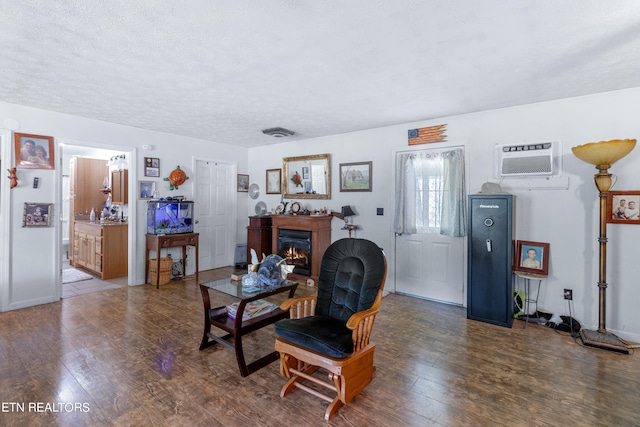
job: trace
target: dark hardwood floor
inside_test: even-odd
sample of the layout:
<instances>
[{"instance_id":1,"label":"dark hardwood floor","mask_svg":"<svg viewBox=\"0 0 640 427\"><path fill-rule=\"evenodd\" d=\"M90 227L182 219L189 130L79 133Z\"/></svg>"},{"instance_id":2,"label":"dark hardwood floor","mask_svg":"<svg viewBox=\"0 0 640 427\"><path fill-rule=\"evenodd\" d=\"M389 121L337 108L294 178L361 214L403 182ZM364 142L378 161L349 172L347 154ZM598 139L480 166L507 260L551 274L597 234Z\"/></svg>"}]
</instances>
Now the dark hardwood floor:
<instances>
[{"instance_id":1,"label":"dark hardwood floor","mask_svg":"<svg viewBox=\"0 0 640 427\"><path fill-rule=\"evenodd\" d=\"M283 399L278 396L283 382L276 362L245 378L240 377L233 351L217 346L198 352L203 326L203 311L200 293L192 277L159 287L145 286L119 288L74 297L53 303L0 314L0 426L324 426L624 426L640 426L640 364L636 355L624 355L581 346L569 336L532 323L525 331L518 320L511 329L468 320L463 308L392 294L384 298L374 329L377 373L372 383L350 404L341 408L330 422L322 421L326 402L298 390ZM274 344L272 326L246 336L245 347L248 359L271 350ZM231 268L201 273L200 281L229 276ZM231 303L231 298L220 295L219 303ZM305 286L300 286L298 295L311 291Z\"/></svg>"}]
</instances>

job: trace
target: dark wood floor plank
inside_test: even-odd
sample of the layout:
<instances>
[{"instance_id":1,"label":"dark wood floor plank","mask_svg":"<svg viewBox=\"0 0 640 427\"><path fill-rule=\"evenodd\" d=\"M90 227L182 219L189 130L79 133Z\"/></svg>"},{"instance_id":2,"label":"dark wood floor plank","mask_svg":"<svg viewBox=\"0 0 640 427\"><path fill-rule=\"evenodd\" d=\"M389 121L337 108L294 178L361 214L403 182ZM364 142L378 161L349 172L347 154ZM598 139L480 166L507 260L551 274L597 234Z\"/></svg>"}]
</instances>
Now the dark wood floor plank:
<instances>
[{"instance_id":1,"label":"dark wood floor plank","mask_svg":"<svg viewBox=\"0 0 640 427\"><path fill-rule=\"evenodd\" d=\"M56 303L0 313L0 403L77 403L89 405L90 412L0 411L0 425L71 426L97 425L284 426L478 426L599 425L640 426L640 366L635 355L625 355L584 347L569 336L533 323L526 330L518 320L511 329L466 319L466 309L393 294L385 297L371 337L376 344L376 376L370 385L328 423L322 419L327 403L297 389L284 399L278 395L283 382L276 362L243 379L239 373L233 351L217 345L199 352L203 323L202 300L192 276L160 287L144 286L119 288L65 299ZM272 326L245 336L244 345L248 361L273 350L274 336ZM229 276L231 268L200 273L201 282ZM230 297L215 293L211 296L222 305L234 301ZM298 295L314 291L301 285Z\"/></svg>"}]
</instances>

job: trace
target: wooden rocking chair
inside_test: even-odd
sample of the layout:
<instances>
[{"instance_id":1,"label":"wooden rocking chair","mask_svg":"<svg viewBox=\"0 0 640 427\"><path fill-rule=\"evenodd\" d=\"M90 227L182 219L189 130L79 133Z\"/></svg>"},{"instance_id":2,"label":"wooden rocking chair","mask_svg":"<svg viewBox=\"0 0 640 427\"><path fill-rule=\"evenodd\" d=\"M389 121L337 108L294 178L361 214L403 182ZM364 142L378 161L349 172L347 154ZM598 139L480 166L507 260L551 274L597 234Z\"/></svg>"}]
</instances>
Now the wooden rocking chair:
<instances>
[{"instance_id":1,"label":"wooden rocking chair","mask_svg":"<svg viewBox=\"0 0 640 427\"><path fill-rule=\"evenodd\" d=\"M275 348L280 354L280 373L289 380L281 389L281 398L297 387L329 402L324 418L328 421L343 404L347 404L371 382L376 369L373 363L375 344L369 341L374 321L380 307L387 270L386 259L381 249L370 240L345 238L334 242L325 252L321 265L316 296L288 299L280 307L290 312L290 318L275 322L276 339ZM301 382L306 380L331 390L337 394L328 396ZM328 371L328 382L311 375L319 368Z\"/></svg>"}]
</instances>

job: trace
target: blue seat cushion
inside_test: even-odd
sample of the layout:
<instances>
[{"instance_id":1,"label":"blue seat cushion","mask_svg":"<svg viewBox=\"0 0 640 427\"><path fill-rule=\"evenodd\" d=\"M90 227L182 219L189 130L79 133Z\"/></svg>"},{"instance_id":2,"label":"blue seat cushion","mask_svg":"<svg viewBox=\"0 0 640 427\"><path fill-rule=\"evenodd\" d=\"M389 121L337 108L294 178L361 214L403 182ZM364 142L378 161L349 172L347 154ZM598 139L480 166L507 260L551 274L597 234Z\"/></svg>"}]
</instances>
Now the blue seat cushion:
<instances>
[{"instance_id":1,"label":"blue seat cushion","mask_svg":"<svg viewBox=\"0 0 640 427\"><path fill-rule=\"evenodd\" d=\"M274 328L275 333L280 337L290 342L311 350L336 358L345 358L353 353L352 331L347 328L344 321L325 316L316 315L299 319L284 319L275 323Z\"/></svg>"}]
</instances>

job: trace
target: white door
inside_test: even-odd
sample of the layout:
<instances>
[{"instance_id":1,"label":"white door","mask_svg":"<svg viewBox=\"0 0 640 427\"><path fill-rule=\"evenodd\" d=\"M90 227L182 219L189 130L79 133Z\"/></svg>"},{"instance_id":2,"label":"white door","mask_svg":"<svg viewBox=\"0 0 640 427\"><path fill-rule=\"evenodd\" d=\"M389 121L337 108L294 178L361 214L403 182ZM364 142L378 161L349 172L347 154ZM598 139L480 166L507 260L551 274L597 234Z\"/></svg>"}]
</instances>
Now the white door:
<instances>
[{"instance_id":1,"label":"white door","mask_svg":"<svg viewBox=\"0 0 640 427\"><path fill-rule=\"evenodd\" d=\"M464 239L460 237L450 237L437 234L406 234L396 236L396 292L459 305L463 305L464 285Z\"/></svg>"},{"instance_id":2,"label":"white door","mask_svg":"<svg viewBox=\"0 0 640 427\"><path fill-rule=\"evenodd\" d=\"M441 187L444 177L444 168L438 167L438 158L442 159L442 151L448 150L448 148L413 151L409 153L397 153L396 167L412 167L416 169L406 170L416 183L415 193L407 193L404 197L417 197L416 201L406 200L405 209L417 209L416 215L419 219L420 227L416 226L417 234L396 234L395 242L396 246L395 272L396 276L396 292L458 305L462 305L464 297L464 238L439 235L439 217L431 209L438 211L444 189ZM401 155L405 160L409 156L418 160L400 165Z\"/></svg>"},{"instance_id":3,"label":"white door","mask_svg":"<svg viewBox=\"0 0 640 427\"><path fill-rule=\"evenodd\" d=\"M199 233L199 271L233 265L235 234L235 223L234 218L235 204L233 196L235 191L234 166L231 164L212 161L196 160L196 189L195 218L196 222L195 231Z\"/></svg>"}]
</instances>

